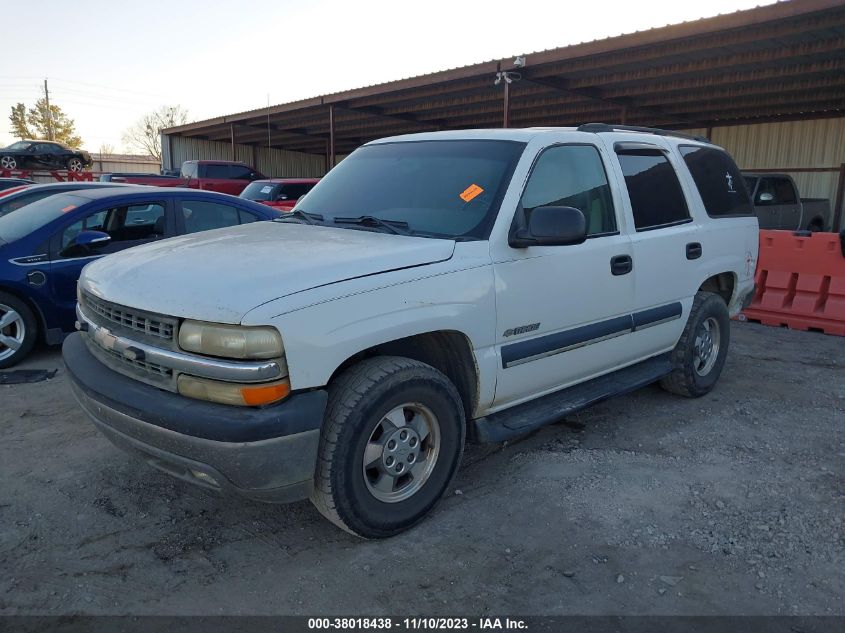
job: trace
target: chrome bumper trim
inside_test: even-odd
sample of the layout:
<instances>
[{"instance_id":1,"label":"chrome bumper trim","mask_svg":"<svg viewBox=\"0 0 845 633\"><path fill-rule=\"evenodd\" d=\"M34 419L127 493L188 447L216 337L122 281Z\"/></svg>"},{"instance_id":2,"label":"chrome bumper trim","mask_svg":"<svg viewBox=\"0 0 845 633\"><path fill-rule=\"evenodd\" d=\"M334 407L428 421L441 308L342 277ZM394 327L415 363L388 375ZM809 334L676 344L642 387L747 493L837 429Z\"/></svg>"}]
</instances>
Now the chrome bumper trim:
<instances>
[{"instance_id":1,"label":"chrome bumper trim","mask_svg":"<svg viewBox=\"0 0 845 633\"><path fill-rule=\"evenodd\" d=\"M287 367L282 367L278 361L229 361L176 352L151 346L112 334L108 329L97 324L83 312L81 306L77 303L76 310L77 318L81 327L96 344L106 350L111 350L121 354L127 358L141 360L163 366L176 372L188 374L199 377L229 382L248 383L257 383L285 377Z\"/></svg>"}]
</instances>

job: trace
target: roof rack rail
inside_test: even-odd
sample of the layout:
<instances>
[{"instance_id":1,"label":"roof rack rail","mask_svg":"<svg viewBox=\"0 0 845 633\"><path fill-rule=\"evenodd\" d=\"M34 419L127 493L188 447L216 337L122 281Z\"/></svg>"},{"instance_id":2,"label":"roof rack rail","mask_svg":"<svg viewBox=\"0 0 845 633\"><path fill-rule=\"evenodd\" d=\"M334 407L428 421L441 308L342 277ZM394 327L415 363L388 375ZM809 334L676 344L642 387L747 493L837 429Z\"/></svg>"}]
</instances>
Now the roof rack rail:
<instances>
[{"instance_id":1,"label":"roof rack rail","mask_svg":"<svg viewBox=\"0 0 845 633\"><path fill-rule=\"evenodd\" d=\"M710 139L704 136L690 135L679 132L657 128L623 125L617 125L601 123L587 123L579 126L576 130L584 132L593 133L620 131L627 131L649 133L662 136L668 136L682 138L700 142L711 143Z\"/></svg>"}]
</instances>

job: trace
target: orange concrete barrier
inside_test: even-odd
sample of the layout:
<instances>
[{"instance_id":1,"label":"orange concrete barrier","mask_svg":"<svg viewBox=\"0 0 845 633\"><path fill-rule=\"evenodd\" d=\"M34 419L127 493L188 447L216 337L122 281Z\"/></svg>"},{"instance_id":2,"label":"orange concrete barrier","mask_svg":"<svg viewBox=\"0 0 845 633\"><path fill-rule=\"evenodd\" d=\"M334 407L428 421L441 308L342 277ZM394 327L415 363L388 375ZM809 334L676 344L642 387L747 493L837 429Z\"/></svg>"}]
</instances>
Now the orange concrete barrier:
<instances>
[{"instance_id":1,"label":"orange concrete barrier","mask_svg":"<svg viewBox=\"0 0 845 633\"><path fill-rule=\"evenodd\" d=\"M839 235L834 233L813 233L807 236L798 236L789 231L761 230L759 256L755 277L756 289L752 304L742 313L747 319L774 326L783 326L799 330L816 330L845 337L845 258Z\"/></svg>"}]
</instances>

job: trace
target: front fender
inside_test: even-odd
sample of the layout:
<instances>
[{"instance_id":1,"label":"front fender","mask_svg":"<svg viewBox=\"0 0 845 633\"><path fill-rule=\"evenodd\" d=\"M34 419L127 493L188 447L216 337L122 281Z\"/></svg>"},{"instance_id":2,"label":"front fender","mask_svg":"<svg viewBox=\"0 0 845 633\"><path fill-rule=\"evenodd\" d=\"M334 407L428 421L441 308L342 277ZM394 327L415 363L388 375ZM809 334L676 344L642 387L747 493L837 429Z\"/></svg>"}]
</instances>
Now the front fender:
<instances>
[{"instance_id":1,"label":"front fender","mask_svg":"<svg viewBox=\"0 0 845 633\"><path fill-rule=\"evenodd\" d=\"M257 320L271 323L279 329L284 341L292 389L303 389L325 386L334 372L344 361L371 347L413 335L437 331L458 331L468 338L477 360L492 355L481 353L493 347L495 327L495 296L492 266L486 265L463 270L453 271L354 293L263 319L257 314L249 313L243 323L253 324ZM493 384L495 380L495 363L478 362L480 385Z\"/></svg>"}]
</instances>

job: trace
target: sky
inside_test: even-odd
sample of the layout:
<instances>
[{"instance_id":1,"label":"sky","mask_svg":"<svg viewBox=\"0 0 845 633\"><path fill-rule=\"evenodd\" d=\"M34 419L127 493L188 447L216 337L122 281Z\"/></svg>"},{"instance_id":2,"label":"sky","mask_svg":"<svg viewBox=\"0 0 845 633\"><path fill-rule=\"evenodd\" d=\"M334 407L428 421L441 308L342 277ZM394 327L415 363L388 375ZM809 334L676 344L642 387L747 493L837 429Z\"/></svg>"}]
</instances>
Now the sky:
<instances>
[{"instance_id":1,"label":"sky","mask_svg":"<svg viewBox=\"0 0 845 633\"><path fill-rule=\"evenodd\" d=\"M769 3L765 0L684 0L590 1L586 2L525 0L424 0L420 2L368 0L242 0L238 2L199 0L124 2L88 0L45 0L22 2L6 1L3 5L3 48L16 54L0 56L0 148L14 141L8 116L15 102L31 105L43 94L43 80L48 79L51 100L74 120L84 148L94 152L106 143L123 152L122 132L145 113L162 105L180 105L188 110L190 122L262 107L291 101L495 59L499 59L735 11Z\"/></svg>"}]
</instances>

